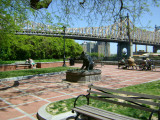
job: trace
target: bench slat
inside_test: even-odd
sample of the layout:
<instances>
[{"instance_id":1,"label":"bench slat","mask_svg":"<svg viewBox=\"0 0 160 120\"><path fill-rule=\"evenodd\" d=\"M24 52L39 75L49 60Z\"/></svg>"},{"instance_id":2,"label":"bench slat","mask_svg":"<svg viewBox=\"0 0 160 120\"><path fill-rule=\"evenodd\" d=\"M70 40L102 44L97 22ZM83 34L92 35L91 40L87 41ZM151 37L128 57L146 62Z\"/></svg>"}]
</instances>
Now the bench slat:
<instances>
[{"instance_id":1,"label":"bench slat","mask_svg":"<svg viewBox=\"0 0 160 120\"><path fill-rule=\"evenodd\" d=\"M86 105L83 106L74 108L73 109L73 110L79 113L92 117L103 120L112 120L110 119L119 120L137 120L137 119L122 115L115 113L100 109Z\"/></svg>"},{"instance_id":2,"label":"bench slat","mask_svg":"<svg viewBox=\"0 0 160 120\"><path fill-rule=\"evenodd\" d=\"M81 114L83 114L87 116L91 117L102 120L110 120L112 119L102 117L102 116L95 115L94 113L89 112L85 110L80 109L76 107L76 108L71 109Z\"/></svg>"},{"instance_id":3,"label":"bench slat","mask_svg":"<svg viewBox=\"0 0 160 120\"><path fill-rule=\"evenodd\" d=\"M31 66L29 65L16 65L19 67L20 66L25 66L23 67L27 66Z\"/></svg>"},{"instance_id":4,"label":"bench slat","mask_svg":"<svg viewBox=\"0 0 160 120\"><path fill-rule=\"evenodd\" d=\"M147 98L160 100L160 96L154 96L156 95L152 96L154 95L149 95L137 93L129 92L124 91L116 90L105 88L100 87L96 86L89 85L88 87L91 88L104 91L108 92L106 91L111 92L119 93L123 94L137 96Z\"/></svg>"},{"instance_id":5,"label":"bench slat","mask_svg":"<svg viewBox=\"0 0 160 120\"><path fill-rule=\"evenodd\" d=\"M128 107L150 112L149 120L151 118L153 113L159 114L158 115L158 119L160 119L160 112L159 108L160 106L159 99L160 101L160 96L149 95L137 93L122 91L118 90L110 89L105 88L91 85L89 85L89 90L87 90L88 94L86 95L88 103L89 104L90 99L94 99L97 100L114 104L121 105L125 107ZM127 118L122 118L119 114L106 111L107 110L102 110L98 108L89 106L87 105L83 105L85 106L75 107L71 110L78 112L79 114L83 114L87 116L102 120L114 119L115 120L131 120L133 119L126 116L125 117ZM73 104L76 105L76 102L79 97L79 95Z\"/></svg>"},{"instance_id":6,"label":"bench slat","mask_svg":"<svg viewBox=\"0 0 160 120\"><path fill-rule=\"evenodd\" d=\"M159 111L155 109L143 107L135 105L124 103L119 102L107 99L100 98L92 96L90 96L88 97L96 100L104 101L105 102L109 102L114 104L121 105L127 107L131 107L137 109L144 110L149 112L153 112L153 111L158 113Z\"/></svg>"},{"instance_id":7,"label":"bench slat","mask_svg":"<svg viewBox=\"0 0 160 120\"><path fill-rule=\"evenodd\" d=\"M122 118L126 120L129 120L127 119L132 120L136 120L138 119L134 118L123 115L116 113L115 113L108 111L93 107L91 106L85 105L83 106L82 107L82 108L92 111L96 114L103 116L108 118L108 117L113 119L113 118L117 120L119 119L122 120Z\"/></svg>"},{"instance_id":8,"label":"bench slat","mask_svg":"<svg viewBox=\"0 0 160 120\"><path fill-rule=\"evenodd\" d=\"M115 95L110 94L106 93L99 92L88 90L87 91L87 92L96 94L101 95L105 96L103 97L108 97L122 99L128 101L142 103L143 104L147 104L155 106L160 106L160 103L151 102L151 101L140 100L132 98L126 97Z\"/></svg>"}]
</instances>

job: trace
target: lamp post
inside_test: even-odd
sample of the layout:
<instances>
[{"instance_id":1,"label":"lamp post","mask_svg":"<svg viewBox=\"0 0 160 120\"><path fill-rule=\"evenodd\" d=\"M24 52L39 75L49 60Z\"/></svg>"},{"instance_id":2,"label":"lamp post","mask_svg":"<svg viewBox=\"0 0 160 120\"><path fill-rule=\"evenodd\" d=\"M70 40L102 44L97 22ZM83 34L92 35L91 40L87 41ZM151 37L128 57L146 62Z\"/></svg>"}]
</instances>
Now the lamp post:
<instances>
[{"instance_id":1,"label":"lamp post","mask_svg":"<svg viewBox=\"0 0 160 120\"><path fill-rule=\"evenodd\" d=\"M129 55L127 54L128 57L133 57L133 50L132 49L133 43L131 39L130 32L130 25L129 18L129 14L127 12L127 26L128 30L127 33L129 41L129 50L128 51Z\"/></svg>"},{"instance_id":2,"label":"lamp post","mask_svg":"<svg viewBox=\"0 0 160 120\"><path fill-rule=\"evenodd\" d=\"M64 44L64 52L63 63L63 67L66 67L65 60L65 31L66 27L64 25L63 28L64 36L63 34Z\"/></svg>"}]
</instances>

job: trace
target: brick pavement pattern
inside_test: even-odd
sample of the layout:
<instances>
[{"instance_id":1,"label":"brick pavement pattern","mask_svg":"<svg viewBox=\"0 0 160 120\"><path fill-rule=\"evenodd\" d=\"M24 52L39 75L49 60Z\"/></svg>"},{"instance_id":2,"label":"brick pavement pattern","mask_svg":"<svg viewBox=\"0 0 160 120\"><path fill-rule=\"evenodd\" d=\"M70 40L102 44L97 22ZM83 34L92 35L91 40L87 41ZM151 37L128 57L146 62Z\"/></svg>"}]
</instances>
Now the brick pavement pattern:
<instances>
[{"instance_id":1,"label":"brick pavement pattern","mask_svg":"<svg viewBox=\"0 0 160 120\"><path fill-rule=\"evenodd\" d=\"M51 102L55 102L60 100L72 98L77 96L80 94L86 94L87 86L92 83L71 83L66 81L65 80L65 72L64 74L56 75L42 76L31 78L32 79L22 80L17 82L11 81L1 82L0 85L0 119L3 120L36 120L36 114L39 108L44 105ZM115 65L104 65L103 67L97 66L96 70L97 69L101 69L102 71L102 77L101 81L92 82L94 84L108 88L116 89L133 85L140 84L153 81L160 80L160 70L154 71L142 71L129 69L129 70L120 69ZM81 67L81 64L77 64L73 67Z\"/></svg>"}]
</instances>

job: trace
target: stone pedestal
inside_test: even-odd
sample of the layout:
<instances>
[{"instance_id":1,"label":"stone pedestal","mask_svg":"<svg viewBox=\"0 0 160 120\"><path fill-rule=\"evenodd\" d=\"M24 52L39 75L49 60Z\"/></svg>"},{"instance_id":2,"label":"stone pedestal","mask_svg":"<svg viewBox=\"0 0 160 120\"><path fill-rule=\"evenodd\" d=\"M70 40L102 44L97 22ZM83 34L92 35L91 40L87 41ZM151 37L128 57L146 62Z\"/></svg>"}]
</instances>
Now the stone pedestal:
<instances>
[{"instance_id":1,"label":"stone pedestal","mask_svg":"<svg viewBox=\"0 0 160 120\"><path fill-rule=\"evenodd\" d=\"M97 69L92 69L94 70L88 70L90 71L84 70L68 70L66 73L66 80L72 82L86 82L97 81L101 80L101 70Z\"/></svg>"}]
</instances>

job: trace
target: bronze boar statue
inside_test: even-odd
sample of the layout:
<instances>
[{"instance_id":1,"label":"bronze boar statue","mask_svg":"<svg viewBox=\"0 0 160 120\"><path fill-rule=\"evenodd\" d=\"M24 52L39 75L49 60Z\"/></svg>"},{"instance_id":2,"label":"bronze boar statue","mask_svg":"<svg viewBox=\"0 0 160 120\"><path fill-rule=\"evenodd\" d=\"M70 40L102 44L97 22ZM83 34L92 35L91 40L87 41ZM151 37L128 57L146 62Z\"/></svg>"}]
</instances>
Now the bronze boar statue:
<instances>
[{"instance_id":1,"label":"bronze boar statue","mask_svg":"<svg viewBox=\"0 0 160 120\"><path fill-rule=\"evenodd\" d=\"M90 57L87 53L83 52L82 52L79 59L83 60L83 64L81 68L81 69L88 70L93 70L94 63L91 57L91 55Z\"/></svg>"}]
</instances>

